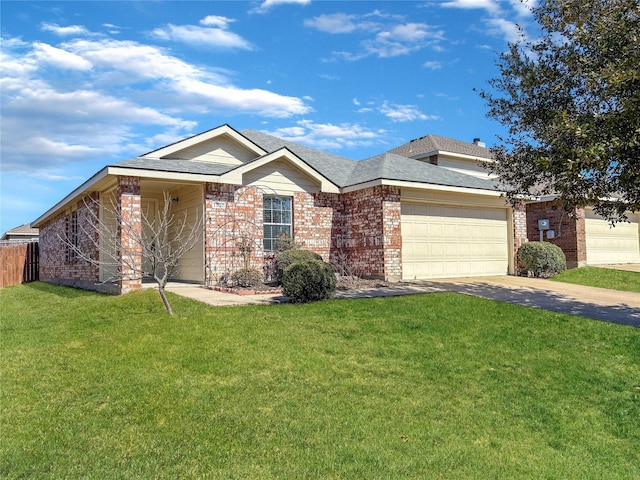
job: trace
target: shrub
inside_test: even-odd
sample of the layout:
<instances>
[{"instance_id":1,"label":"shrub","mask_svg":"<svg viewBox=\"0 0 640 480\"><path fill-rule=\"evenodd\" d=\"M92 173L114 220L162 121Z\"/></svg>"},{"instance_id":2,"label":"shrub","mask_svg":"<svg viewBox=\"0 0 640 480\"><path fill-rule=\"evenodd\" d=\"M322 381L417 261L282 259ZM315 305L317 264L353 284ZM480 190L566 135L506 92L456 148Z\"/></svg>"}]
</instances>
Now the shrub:
<instances>
[{"instance_id":1,"label":"shrub","mask_svg":"<svg viewBox=\"0 0 640 480\"><path fill-rule=\"evenodd\" d=\"M233 283L239 286L244 287L254 287L262 283L263 279L263 275L262 272L255 268L243 268L231 274L230 279Z\"/></svg>"},{"instance_id":2,"label":"shrub","mask_svg":"<svg viewBox=\"0 0 640 480\"><path fill-rule=\"evenodd\" d=\"M566 270L566 258L562 250L557 246L548 242L543 242L536 241L523 244L518 251L518 258L521 269L532 274L534 277L549 278L562 271Z\"/></svg>"},{"instance_id":3,"label":"shrub","mask_svg":"<svg viewBox=\"0 0 640 480\"><path fill-rule=\"evenodd\" d=\"M330 298L335 290L336 284L335 274L329 264L319 260L308 260L310 261L297 262L293 263L286 268L283 275L283 293L290 298L291 303L304 303L326 299Z\"/></svg>"},{"instance_id":4,"label":"shrub","mask_svg":"<svg viewBox=\"0 0 640 480\"><path fill-rule=\"evenodd\" d=\"M302 248L302 244L298 243L294 238L285 233L281 233L276 239L275 244L275 249L277 253L280 253L289 250L293 250Z\"/></svg>"},{"instance_id":5,"label":"shrub","mask_svg":"<svg viewBox=\"0 0 640 480\"><path fill-rule=\"evenodd\" d=\"M287 250L277 254L275 264L275 274L277 283L282 285L284 271L288 266L296 262L303 262L313 260L322 261L322 257L317 253L307 250L294 249L290 250Z\"/></svg>"}]
</instances>

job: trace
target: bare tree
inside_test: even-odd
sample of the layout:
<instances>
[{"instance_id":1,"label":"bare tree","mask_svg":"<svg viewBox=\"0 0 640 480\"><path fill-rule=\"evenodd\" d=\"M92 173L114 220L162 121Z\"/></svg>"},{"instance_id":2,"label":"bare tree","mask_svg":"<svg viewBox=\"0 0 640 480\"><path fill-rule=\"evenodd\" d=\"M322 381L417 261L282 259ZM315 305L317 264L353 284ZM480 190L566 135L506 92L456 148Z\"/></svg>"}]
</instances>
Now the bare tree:
<instances>
[{"instance_id":1,"label":"bare tree","mask_svg":"<svg viewBox=\"0 0 640 480\"><path fill-rule=\"evenodd\" d=\"M149 278L156 282L159 294L168 313L172 316L173 312L166 295L166 286L170 279L176 274L181 258L203 239L203 226L202 215L196 211L190 218L186 210L173 215L171 194L163 192L164 202L162 208L152 211L142 211L140 221L131 218L127 211L116 206L114 201L109 205L102 205L102 215L96 198L85 199L85 221L78 222L78 230L87 240L82 247L78 241L68 237L62 239L75 257L97 266L108 274L105 282ZM98 258L93 257L98 251Z\"/></svg>"}]
</instances>

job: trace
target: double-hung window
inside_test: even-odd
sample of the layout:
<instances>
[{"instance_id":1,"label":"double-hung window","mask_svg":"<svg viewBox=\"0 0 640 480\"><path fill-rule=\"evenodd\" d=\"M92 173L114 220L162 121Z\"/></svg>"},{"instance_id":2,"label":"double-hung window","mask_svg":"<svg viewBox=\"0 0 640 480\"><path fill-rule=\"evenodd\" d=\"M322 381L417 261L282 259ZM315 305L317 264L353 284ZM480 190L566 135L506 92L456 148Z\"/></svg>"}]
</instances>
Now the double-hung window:
<instances>
[{"instance_id":1,"label":"double-hung window","mask_svg":"<svg viewBox=\"0 0 640 480\"><path fill-rule=\"evenodd\" d=\"M274 252L276 249L276 240L280 235L285 234L292 237L292 197L280 196L264 195L263 221L264 227L264 252Z\"/></svg>"}]
</instances>

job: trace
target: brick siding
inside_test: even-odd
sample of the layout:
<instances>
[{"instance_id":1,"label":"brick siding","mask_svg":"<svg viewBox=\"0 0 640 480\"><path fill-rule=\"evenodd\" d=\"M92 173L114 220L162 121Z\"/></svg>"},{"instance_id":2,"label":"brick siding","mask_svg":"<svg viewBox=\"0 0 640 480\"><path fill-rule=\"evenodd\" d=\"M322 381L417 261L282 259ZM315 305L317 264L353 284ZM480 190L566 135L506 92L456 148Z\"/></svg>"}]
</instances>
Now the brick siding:
<instances>
[{"instance_id":1,"label":"brick siding","mask_svg":"<svg viewBox=\"0 0 640 480\"><path fill-rule=\"evenodd\" d=\"M140 238L142 229L142 215L140 185L140 179L136 177L118 177L117 198L118 209L121 219L121 225L118 226L119 244L122 248L120 255L123 261L119 275L119 286L122 293L141 288L142 280L140 273L142 269L142 248L136 238Z\"/></svg>"},{"instance_id":2,"label":"brick siding","mask_svg":"<svg viewBox=\"0 0 640 480\"><path fill-rule=\"evenodd\" d=\"M585 231L584 210L580 209L573 212L567 212L560 202L554 201L531 203L527 205L527 230L528 238L532 241L539 241L541 237L538 225L538 220L547 218L550 223L550 229L554 230L555 238L549 239L545 233L544 240L559 246L565 254L568 268L574 268L586 265L586 242Z\"/></svg>"},{"instance_id":3,"label":"brick siding","mask_svg":"<svg viewBox=\"0 0 640 480\"><path fill-rule=\"evenodd\" d=\"M76 211L78 226L78 249L94 258L98 258L99 253L95 245L97 241L97 230L95 226L95 220L98 216L97 194L93 194L78 201L63 212L50 220L40 228L40 280L84 288L95 288L94 286L99 280L99 271L98 266L90 262L69 254L69 224L72 212Z\"/></svg>"},{"instance_id":4,"label":"brick siding","mask_svg":"<svg viewBox=\"0 0 640 480\"><path fill-rule=\"evenodd\" d=\"M351 273L370 278L380 278L392 281L401 280L402 274L401 189L394 186L376 186L343 194L297 192L293 194L293 231L295 240L305 248L316 252L335 267L346 267ZM211 284L223 279L244 266L244 259L238 247L238 241L244 237L251 239L253 247L250 256L250 265L263 270L268 278L272 274L274 254L263 251L263 196L269 193L260 188L211 183L205 183L204 188L204 205L205 237L203 266L205 282ZM42 246L42 270L49 279L65 278L97 283L99 272L94 265L64 262L64 248L56 235L65 228L65 215L60 215L46 224L41 230ZM133 177L118 177L116 200L124 222L135 232L141 232L141 202L140 179ZM122 244L127 246L122 253L137 267L126 269L126 264L120 273L119 292L141 288L141 280L135 272L142 263L141 253L125 227L118 230ZM524 207L514 208L513 225L516 251L527 238L526 212ZM80 213L79 222L87 222L87 216Z\"/></svg>"}]
</instances>

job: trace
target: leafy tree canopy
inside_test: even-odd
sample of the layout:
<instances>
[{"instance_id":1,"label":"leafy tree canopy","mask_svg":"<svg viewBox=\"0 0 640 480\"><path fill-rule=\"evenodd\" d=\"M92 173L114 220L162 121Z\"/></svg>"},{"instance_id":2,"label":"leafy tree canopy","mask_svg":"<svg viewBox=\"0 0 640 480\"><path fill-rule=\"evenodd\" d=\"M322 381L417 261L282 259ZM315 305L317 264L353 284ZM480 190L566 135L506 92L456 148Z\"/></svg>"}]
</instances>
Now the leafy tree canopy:
<instances>
[{"instance_id":1,"label":"leafy tree canopy","mask_svg":"<svg viewBox=\"0 0 640 480\"><path fill-rule=\"evenodd\" d=\"M497 162L491 168L512 189L509 196L513 202L522 196L556 194L567 210L588 205L612 221L623 219L625 210L640 210L640 4L637 0L542 0L532 11L541 31L540 37L534 40L524 38L509 45L509 50L500 56L498 63L501 75L489 82L493 90L480 92L489 107L488 116L508 127L508 136L500 139L503 145L495 149Z\"/></svg>"}]
</instances>

